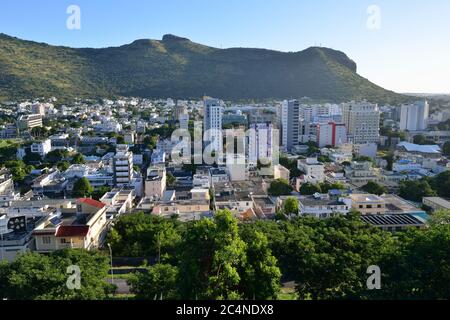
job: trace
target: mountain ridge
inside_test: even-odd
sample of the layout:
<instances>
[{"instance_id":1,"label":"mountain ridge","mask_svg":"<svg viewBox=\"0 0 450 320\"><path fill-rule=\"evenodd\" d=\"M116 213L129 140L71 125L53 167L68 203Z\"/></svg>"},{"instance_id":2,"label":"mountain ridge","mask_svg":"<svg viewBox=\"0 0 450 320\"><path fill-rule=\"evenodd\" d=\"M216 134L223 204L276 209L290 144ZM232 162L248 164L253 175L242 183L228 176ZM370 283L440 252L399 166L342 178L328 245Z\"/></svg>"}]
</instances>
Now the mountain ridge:
<instances>
[{"instance_id":1,"label":"mountain ridge","mask_svg":"<svg viewBox=\"0 0 450 320\"><path fill-rule=\"evenodd\" d=\"M248 99L279 99L305 96L315 99L337 102L366 99L375 102L394 103L408 99L404 96L384 89L357 74L357 64L343 52L323 47L310 47L302 51L294 52L284 52L266 49L236 47L224 49L216 48L193 42L189 39L169 34L164 35L162 40L141 39L116 47L94 48L74 48L24 40L0 33L0 98L5 99L30 98L41 96L74 97L98 97L131 96L154 98L197 98L205 94L231 100Z\"/></svg>"}]
</instances>

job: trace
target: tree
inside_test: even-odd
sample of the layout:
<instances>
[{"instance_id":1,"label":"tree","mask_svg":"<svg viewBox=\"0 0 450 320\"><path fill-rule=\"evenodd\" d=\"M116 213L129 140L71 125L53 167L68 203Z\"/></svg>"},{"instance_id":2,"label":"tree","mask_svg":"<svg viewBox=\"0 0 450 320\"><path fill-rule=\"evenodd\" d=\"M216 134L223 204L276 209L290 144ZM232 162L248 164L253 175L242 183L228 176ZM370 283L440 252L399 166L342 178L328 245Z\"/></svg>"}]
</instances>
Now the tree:
<instances>
[{"instance_id":1,"label":"tree","mask_svg":"<svg viewBox=\"0 0 450 320\"><path fill-rule=\"evenodd\" d=\"M68 249L55 252L48 255L42 255L35 253L28 253L20 255L11 263L0 265L0 297L15 300L90 300L105 299L108 294L112 292L112 286L108 284L105 280L108 276L109 267L109 258L94 251L89 251L74 249ZM68 272L68 266L74 266L78 267L80 272L80 290L75 290L69 289L67 285L68 280L73 271Z\"/></svg>"},{"instance_id":2,"label":"tree","mask_svg":"<svg viewBox=\"0 0 450 320\"><path fill-rule=\"evenodd\" d=\"M131 292L135 294L137 299L153 300L161 298L167 300L177 299L179 295L178 294L177 280L178 274L178 268L168 264L157 264L157 265L147 268L147 272L138 273L128 280L128 283L131 287Z\"/></svg>"},{"instance_id":3,"label":"tree","mask_svg":"<svg viewBox=\"0 0 450 320\"><path fill-rule=\"evenodd\" d=\"M66 171L70 166L70 163L66 161L61 161L57 163L57 168L62 172Z\"/></svg>"},{"instance_id":4,"label":"tree","mask_svg":"<svg viewBox=\"0 0 450 320\"><path fill-rule=\"evenodd\" d=\"M142 212L131 215L126 215L119 218L115 223L108 235L107 242L111 245L113 250L118 256L133 257L154 257L164 262L171 262L176 259L176 252L179 247L181 240L180 223L173 219L166 219L159 217L148 215Z\"/></svg>"},{"instance_id":5,"label":"tree","mask_svg":"<svg viewBox=\"0 0 450 320\"><path fill-rule=\"evenodd\" d=\"M87 197L91 196L94 190L89 181L87 178L83 177L76 181L73 188L72 193L73 197Z\"/></svg>"},{"instance_id":6,"label":"tree","mask_svg":"<svg viewBox=\"0 0 450 320\"><path fill-rule=\"evenodd\" d=\"M238 291L241 280L239 270L244 267L245 261L245 244L239 236L237 221L228 210L217 212L213 220L204 219L191 224L188 228L181 247L181 257L179 279L181 298L188 299L237 299L242 298L242 294Z\"/></svg>"},{"instance_id":7,"label":"tree","mask_svg":"<svg viewBox=\"0 0 450 320\"><path fill-rule=\"evenodd\" d=\"M98 189L93 191L91 195L93 199L98 200L99 200L107 193L111 191L111 188L107 186L103 186L99 188Z\"/></svg>"},{"instance_id":8,"label":"tree","mask_svg":"<svg viewBox=\"0 0 450 320\"><path fill-rule=\"evenodd\" d=\"M85 164L85 160L83 155L79 153L78 153L74 156L73 157L71 163L74 164Z\"/></svg>"},{"instance_id":9,"label":"tree","mask_svg":"<svg viewBox=\"0 0 450 320\"><path fill-rule=\"evenodd\" d=\"M312 195L316 193L321 193L322 191L320 187L320 185L315 185L311 183L305 183L301 185L300 189L300 193L303 195Z\"/></svg>"},{"instance_id":10,"label":"tree","mask_svg":"<svg viewBox=\"0 0 450 320\"><path fill-rule=\"evenodd\" d=\"M442 148L443 153L445 156L450 157L450 141L446 141L448 142L445 142Z\"/></svg>"},{"instance_id":11,"label":"tree","mask_svg":"<svg viewBox=\"0 0 450 320\"><path fill-rule=\"evenodd\" d=\"M431 181L431 187L435 190L436 190L437 194L442 197L450 197L450 171L446 171L442 173L441 173L433 178Z\"/></svg>"},{"instance_id":12,"label":"tree","mask_svg":"<svg viewBox=\"0 0 450 320\"><path fill-rule=\"evenodd\" d=\"M15 160L11 161L7 161L4 166L9 170L15 182L21 183L25 178L31 171L32 167L26 166L26 165L23 161L19 160Z\"/></svg>"},{"instance_id":13,"label":"tree","mask_svg":"<svg viewBox=\"0 0 450 320\"><path fill-rule=\"evenodd\" d=\"M413 201L417 202L421 202L424 197L430 197L438 195L431 187L427 180L423 180L415 181L407 180L405 181L401 181L399 185L400 187L399 194L402 198Z\"/></svg>"},{"instance_id":14,"label":"tree","mask_svg":"<svg viewBox=\"0 0 450 320\"><path fill-rule=\"evenodd\" d=\"M345 186L340 182L335 182L331 184L328 182L322 182L324 183L319 183L319 188L320 188L322 193L327 193L331 190L341 190L345 189Z\"/></svg>"},{"instance_id":15,"label":"tree","mask_svg":"<svg viewBox=\"0 0 450 320\"><path fill-rule=\"evenodd\" d=\"M244 298L249 299L265 300L270 299L275 299L280 289L281 272L277 264L277 260L272 254L267 237L261 232L251 228L241 230L240 234L247 246L246 247L247 264L242 269L239 273L242 279L241 284Z\"/></svg>"},{"instance_id":16,"label":"tree","mask_svg":"<svg viewBox=\"0 0 450 320\"><path fill-rule=\"evenodd\" d=\"M289 182L283 179L279 179L271 183L268 191L270 195L275 196L290 195L293 189L289 184Z\"/></svg>"},{"instance_id":17,"label":"tree","mask_svg":"<svg viewBox=\"0 0 450 320\"><path fill-rule=\"evenodd\" d=\"M386 193L387 191L386 187L383 186L373 181L369 181L366 185L364 185L361 189L368 193L378 195L382 195Z\"/></svg>"},{"instance_id":18,"label":"tree","mask_svg":"<svg viewBox=\"0 0 450 320\"><path fill-rule=\"evenodd\" d=\"M173 175L172 173L168 172L167 175L167 185L170 187L174 187L176 184L176 179Z\"/></svg>"},{"instance_id":19,"label":"tree","mask_svg":"<svg viewBox=\"0 0 450 320\"><path fill-rule=\"evenodd\" d=\"M299 204L298 199L293 197L288 197L290 198L287 198L284 204L284 213L287 215L298 215L299 213Z\"/></svg>"}]
</instances>

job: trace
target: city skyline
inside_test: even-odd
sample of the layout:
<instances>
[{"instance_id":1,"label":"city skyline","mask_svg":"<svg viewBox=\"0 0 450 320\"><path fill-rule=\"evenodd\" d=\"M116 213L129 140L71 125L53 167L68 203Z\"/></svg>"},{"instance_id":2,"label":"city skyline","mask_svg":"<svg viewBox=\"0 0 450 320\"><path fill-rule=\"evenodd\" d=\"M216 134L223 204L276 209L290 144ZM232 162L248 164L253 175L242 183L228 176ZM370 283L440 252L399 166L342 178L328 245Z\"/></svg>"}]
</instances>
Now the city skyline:
<instances>
[{"instance_id":1,"label":"city skyline","mask_svg":"<svg viewBox=\"0 0 450 320\"><path fill-rule=\"evenodd\" d=\"M358 64L358 73L384 88L403 93L450 93L450 84L447 75L450 69L446 53L450 48L450 36L447 31L450 26L450 4L439 0L432 1L432 5L426 5L420 1L375 1L356 1L346 0L343 5L324 0L319 3L307 3L303 1L269 1L262 3L251 0L243 2L229 1L217 1L213 3L202 1L183 2L179 1L133 1L124 6L117 1L97 1L93 3L81 0L75 2L63 1L57 4L46 1L31 3L24 1L5 1L0 12L0 32L28 40L72 47L103 47L124 45L138 39L161 39L163 35L169 33L188 38L195 42L218 48L243 47L262 48L287 52L300 51L311 46L325 46L344 52ZM66 28L67 8L71 5L77 5L81 11L81 30L70 30Z\"/></svg>"}]
</instances>

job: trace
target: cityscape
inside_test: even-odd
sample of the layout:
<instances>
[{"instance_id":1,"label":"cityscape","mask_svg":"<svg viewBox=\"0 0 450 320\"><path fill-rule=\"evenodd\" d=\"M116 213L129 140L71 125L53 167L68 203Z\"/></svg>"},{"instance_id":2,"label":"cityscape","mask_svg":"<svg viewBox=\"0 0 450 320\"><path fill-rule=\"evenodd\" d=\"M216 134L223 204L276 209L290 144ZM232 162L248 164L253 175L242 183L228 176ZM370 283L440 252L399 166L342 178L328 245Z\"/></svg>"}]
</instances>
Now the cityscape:
<instances>
[{"instance_id":1,"label":"cityscape","mask_svg":"<svg viewBox=\"0 0 450 320\"><path fill-rule=\"evenodd\" d=\"M105 300L187 301L246 300L268 301L353 300L449 300L450 291L450 94L396 93L384 89L357 75L356 63L343 52L316 46L296 54L250 49L217 49L168 33L159 40L138 40L129 45L100 49L74 49L37 43L0 33L0 297L4 300ZM274 304L258 305L257 310L234 304L232 312L241 315L274 314ZM177 305L176 315L212 315L213 309ZM83 69L65 82L63 71L75 65ZM114 67L106 66L109 58Z\"/></svg>"}]
</instances>

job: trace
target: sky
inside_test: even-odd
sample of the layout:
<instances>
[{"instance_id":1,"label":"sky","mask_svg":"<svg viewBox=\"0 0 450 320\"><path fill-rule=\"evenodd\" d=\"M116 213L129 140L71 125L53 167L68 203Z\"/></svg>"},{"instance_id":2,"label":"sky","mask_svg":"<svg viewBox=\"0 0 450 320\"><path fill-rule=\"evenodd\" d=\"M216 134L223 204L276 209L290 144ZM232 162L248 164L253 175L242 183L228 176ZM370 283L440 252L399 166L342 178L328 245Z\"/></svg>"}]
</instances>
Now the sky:
<instances>
[{"instance_id":1,"label":"sky","mask_svg":"<svg viewBox=\"0 0 450 320\"><path fill-rule=\"evenodd\" d=\"M450 0L238 0L33 0L0 0L0 32L23 39L74 47L106 47L123 45L138 39L161 39L164 34L172 34L188 38L195 42L220 48L239 47L265 48L283 51L300 51L312 46L324 46L343 51L358 64L358 73L384 88L405 93L450 93ZM67 20L73 16L66 11L71 4L80 8L80 29L68 29Z\"/></svg>"}]
</instances>

